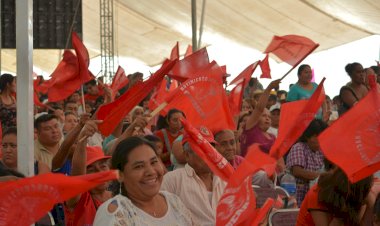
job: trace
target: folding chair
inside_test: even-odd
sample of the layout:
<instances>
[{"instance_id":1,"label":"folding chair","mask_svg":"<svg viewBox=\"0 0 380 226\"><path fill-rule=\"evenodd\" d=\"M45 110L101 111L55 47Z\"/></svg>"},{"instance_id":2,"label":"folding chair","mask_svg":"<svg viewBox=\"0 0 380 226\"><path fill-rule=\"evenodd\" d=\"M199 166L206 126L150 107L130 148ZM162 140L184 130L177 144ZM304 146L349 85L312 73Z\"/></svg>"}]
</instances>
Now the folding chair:
<instances>
[{"instance_id":1,"label":"folding chair","mask_svg":"<svg viewBox=\"0 0 380 226\"><path fill-rule=\"evenodd\" d=\"M258 208L262 207L262 206L268 198L273 198L271 199L277 200L277 195L278 197L277 191L273 188L265 188L254 186L252 186L253 189L256 195L256 208Z\"/></svg>"},{"instance_id":2,"label":"folding chair","mask_svg":"<svg viewBox=\"0 0 380 226\"><path fill-rule=\"evenodd\" d=\"M293 209L284 209L272 210L272 211L269 216L269 226L295 226L296 224L297 219L299 211L298 207Z\"/></svg>"}]
</instances>

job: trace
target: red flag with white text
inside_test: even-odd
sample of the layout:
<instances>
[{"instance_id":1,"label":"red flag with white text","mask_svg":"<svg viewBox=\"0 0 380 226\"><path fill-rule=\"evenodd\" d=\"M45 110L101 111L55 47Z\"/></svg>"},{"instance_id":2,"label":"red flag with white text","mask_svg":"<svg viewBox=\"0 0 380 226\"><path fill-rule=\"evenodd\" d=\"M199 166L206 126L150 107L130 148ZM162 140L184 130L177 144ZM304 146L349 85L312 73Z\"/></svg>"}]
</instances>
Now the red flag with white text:
<instances>
[{"instance_id":1,"label":"red flag with white text","mask_svg":"<svg viewBox=\"0 0 380 226\"><path fill-rule=\"evenodd\" d=\"M272 175L275 169L276 160L260 150L259 146L256 144L251 146L250 146L247 154L243 162L238 167L230 178L222 196L219 201L217 208L216 222L216 226L232 225L251 226L258 216L260 217L256 208L256 198L252 188L252 176L261 169L266 170L268 175Z\"/></svg>"},{"instance_id":2,"label":"red flag with white text","mask_svg":"<svg viewBox=\"0 0 380 226\"><path fill-rule=\"evenodd\" d=\"M188 141L192 150L205 162L212 171L212 172L223 180L227 182L232 175L234 171L234 169L230 163L207 141L198 130L191 125L186 119L181 119L182 125L183 123L184 130L189 136Z\"/></svg>"},{"instance_id":3,"label":"red flag with white text","mask_svg":"<svg viewBox=\"0 0 380 226\"><path fill-rule=\"evenodd\" d=\"M379 125L380 121L380 95L378 87L372 75L371 81L372 87L368 94L343 115L328 128L320 134L318 138L321 149L327 159L328 159L342 169L347 175L350 181L354 183L371 175L380 169L380 129Z\"/></svg>"},{"instance_id":4,"label":"red flag with white text","mask_svg":"<svg viewBox=\"0 0 380 226\"><path fill-rule=\"evenodd\" d=\"M38 175L33 177L20 179L15 181L3 182L0 183L0 226L15 225L31 225L37 221L53 208L56 203L61 203L69 199L87 191L99 185L108 181L117 179L117 171L105 171L107 172L94 173L81 176L66 176L62 174L56 174L50 173Z\"/></svg>"},{"instance_id":5,"label":"red flag with white text","mask_svg":"<svg viewBox=\"0 0 380 226\"><path fill-rule=\"evenodd\" d=\"M168 105L165 108L161 113L164 115L172 108L176 108L184 112L188 120L196 127L202 125L207 127L214 133L223 129L229 129L234 130L236 127L228 105L228 100L222 82L222 71L218 65L213 61L206 70L197 72L197 76L187 80L181 84L175 92L167 98Z\"/></svg>"}]
</instances>

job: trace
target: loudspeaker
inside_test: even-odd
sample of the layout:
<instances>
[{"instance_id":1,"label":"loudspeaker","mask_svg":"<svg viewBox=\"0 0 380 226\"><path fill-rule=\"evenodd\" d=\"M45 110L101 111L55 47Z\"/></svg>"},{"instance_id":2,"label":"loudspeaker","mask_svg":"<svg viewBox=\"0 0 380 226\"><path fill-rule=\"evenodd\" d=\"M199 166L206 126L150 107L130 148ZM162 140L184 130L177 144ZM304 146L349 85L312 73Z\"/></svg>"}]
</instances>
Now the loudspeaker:
<instances>
[{"instance_id":1,"label":"loudspeaker","mask_svg":"<svg viewBox=\"0 0 380 226\"><path fill-rule=\"evenodd\" d=\"M59 49L72 48L70 30L75 31L79 37L82 37L82 0L33 0L33 48L38 49ZM16 48L16 15L15 4L16 0L1 0L1 48Z\"/></svg>"}]
</instances>

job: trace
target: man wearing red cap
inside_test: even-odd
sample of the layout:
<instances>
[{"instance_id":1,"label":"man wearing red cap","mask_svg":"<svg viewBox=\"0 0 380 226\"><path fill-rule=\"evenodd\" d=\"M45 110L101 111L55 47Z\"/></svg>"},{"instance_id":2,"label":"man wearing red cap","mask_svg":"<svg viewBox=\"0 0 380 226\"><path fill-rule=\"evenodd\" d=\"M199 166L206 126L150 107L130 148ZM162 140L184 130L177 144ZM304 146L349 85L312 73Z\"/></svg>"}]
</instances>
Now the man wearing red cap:
<instances>
[{"instance_id":1,"label":"man wearing red cap","mask_svg":"<svg viewBox=\"0 0 380 226\"><path fill-rule=\"evenodd\" d=\"M188 141L188 135L185 133L183 140L183 150L184 150L187 163L184 168L182 168L169 172L164 176L161 188L162 189L178 195L182 201L192 214L192 218L196 225L215 225L216 214L216 210L218 202L223 193L226 184L219 177L215 176L206 164L191 148ZM206 140L212 144L216 143L210 130L205 127L201 127L199 131Z\"/></svg>"},{"instance_id":2,"label":"man wearing red cap","mask_svg":"<svg viewBox=\"0 0 380 226\"><path fill-rule=\"evenodd\" d=\"M87 138L92 136L97 130L97 122L93 120L88 120L79 135L78 139L78 143L72 159L72 175L74 176L87 174L100 172L109 170L108 160L112 156L105 156L101 148L97 146L87 147ZM65 218L67 226L92 225L94 220L97 208L105 201L112 197L111 191L107 191L108 183L103 184L98 186L91 190L73 198L65 202Z\"/></svg>"}]
</instances>

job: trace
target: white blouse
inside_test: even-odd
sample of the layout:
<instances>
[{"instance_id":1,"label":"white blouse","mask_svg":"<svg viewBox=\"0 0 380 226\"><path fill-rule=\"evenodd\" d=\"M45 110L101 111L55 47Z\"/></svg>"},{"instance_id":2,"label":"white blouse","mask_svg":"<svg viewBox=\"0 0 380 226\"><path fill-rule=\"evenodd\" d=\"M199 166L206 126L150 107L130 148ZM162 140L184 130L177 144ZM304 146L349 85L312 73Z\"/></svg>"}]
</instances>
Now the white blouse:
<instances>
[{"instance_id":1,"label":"white blouse","mask_svg":"<svg viewBox=\"0 0 380 226\"><path fill-rule=\"evenodd\" d=\"M166 225L167 226L188 226L193 225L190 212L183 204L181 200L175 195L171 193L163 191L159 192L164 196L168 206L168 210L166 214L162 217L158 218L152 216L146 213L142 210L137 207L132 203L130 199L122 195L117 195L105 202L98 208L93 225L96 226L158 226ZM108 210L108 205L114 202L117 206L117 209L111 213Z\"/></svg>"}]
</instances>

